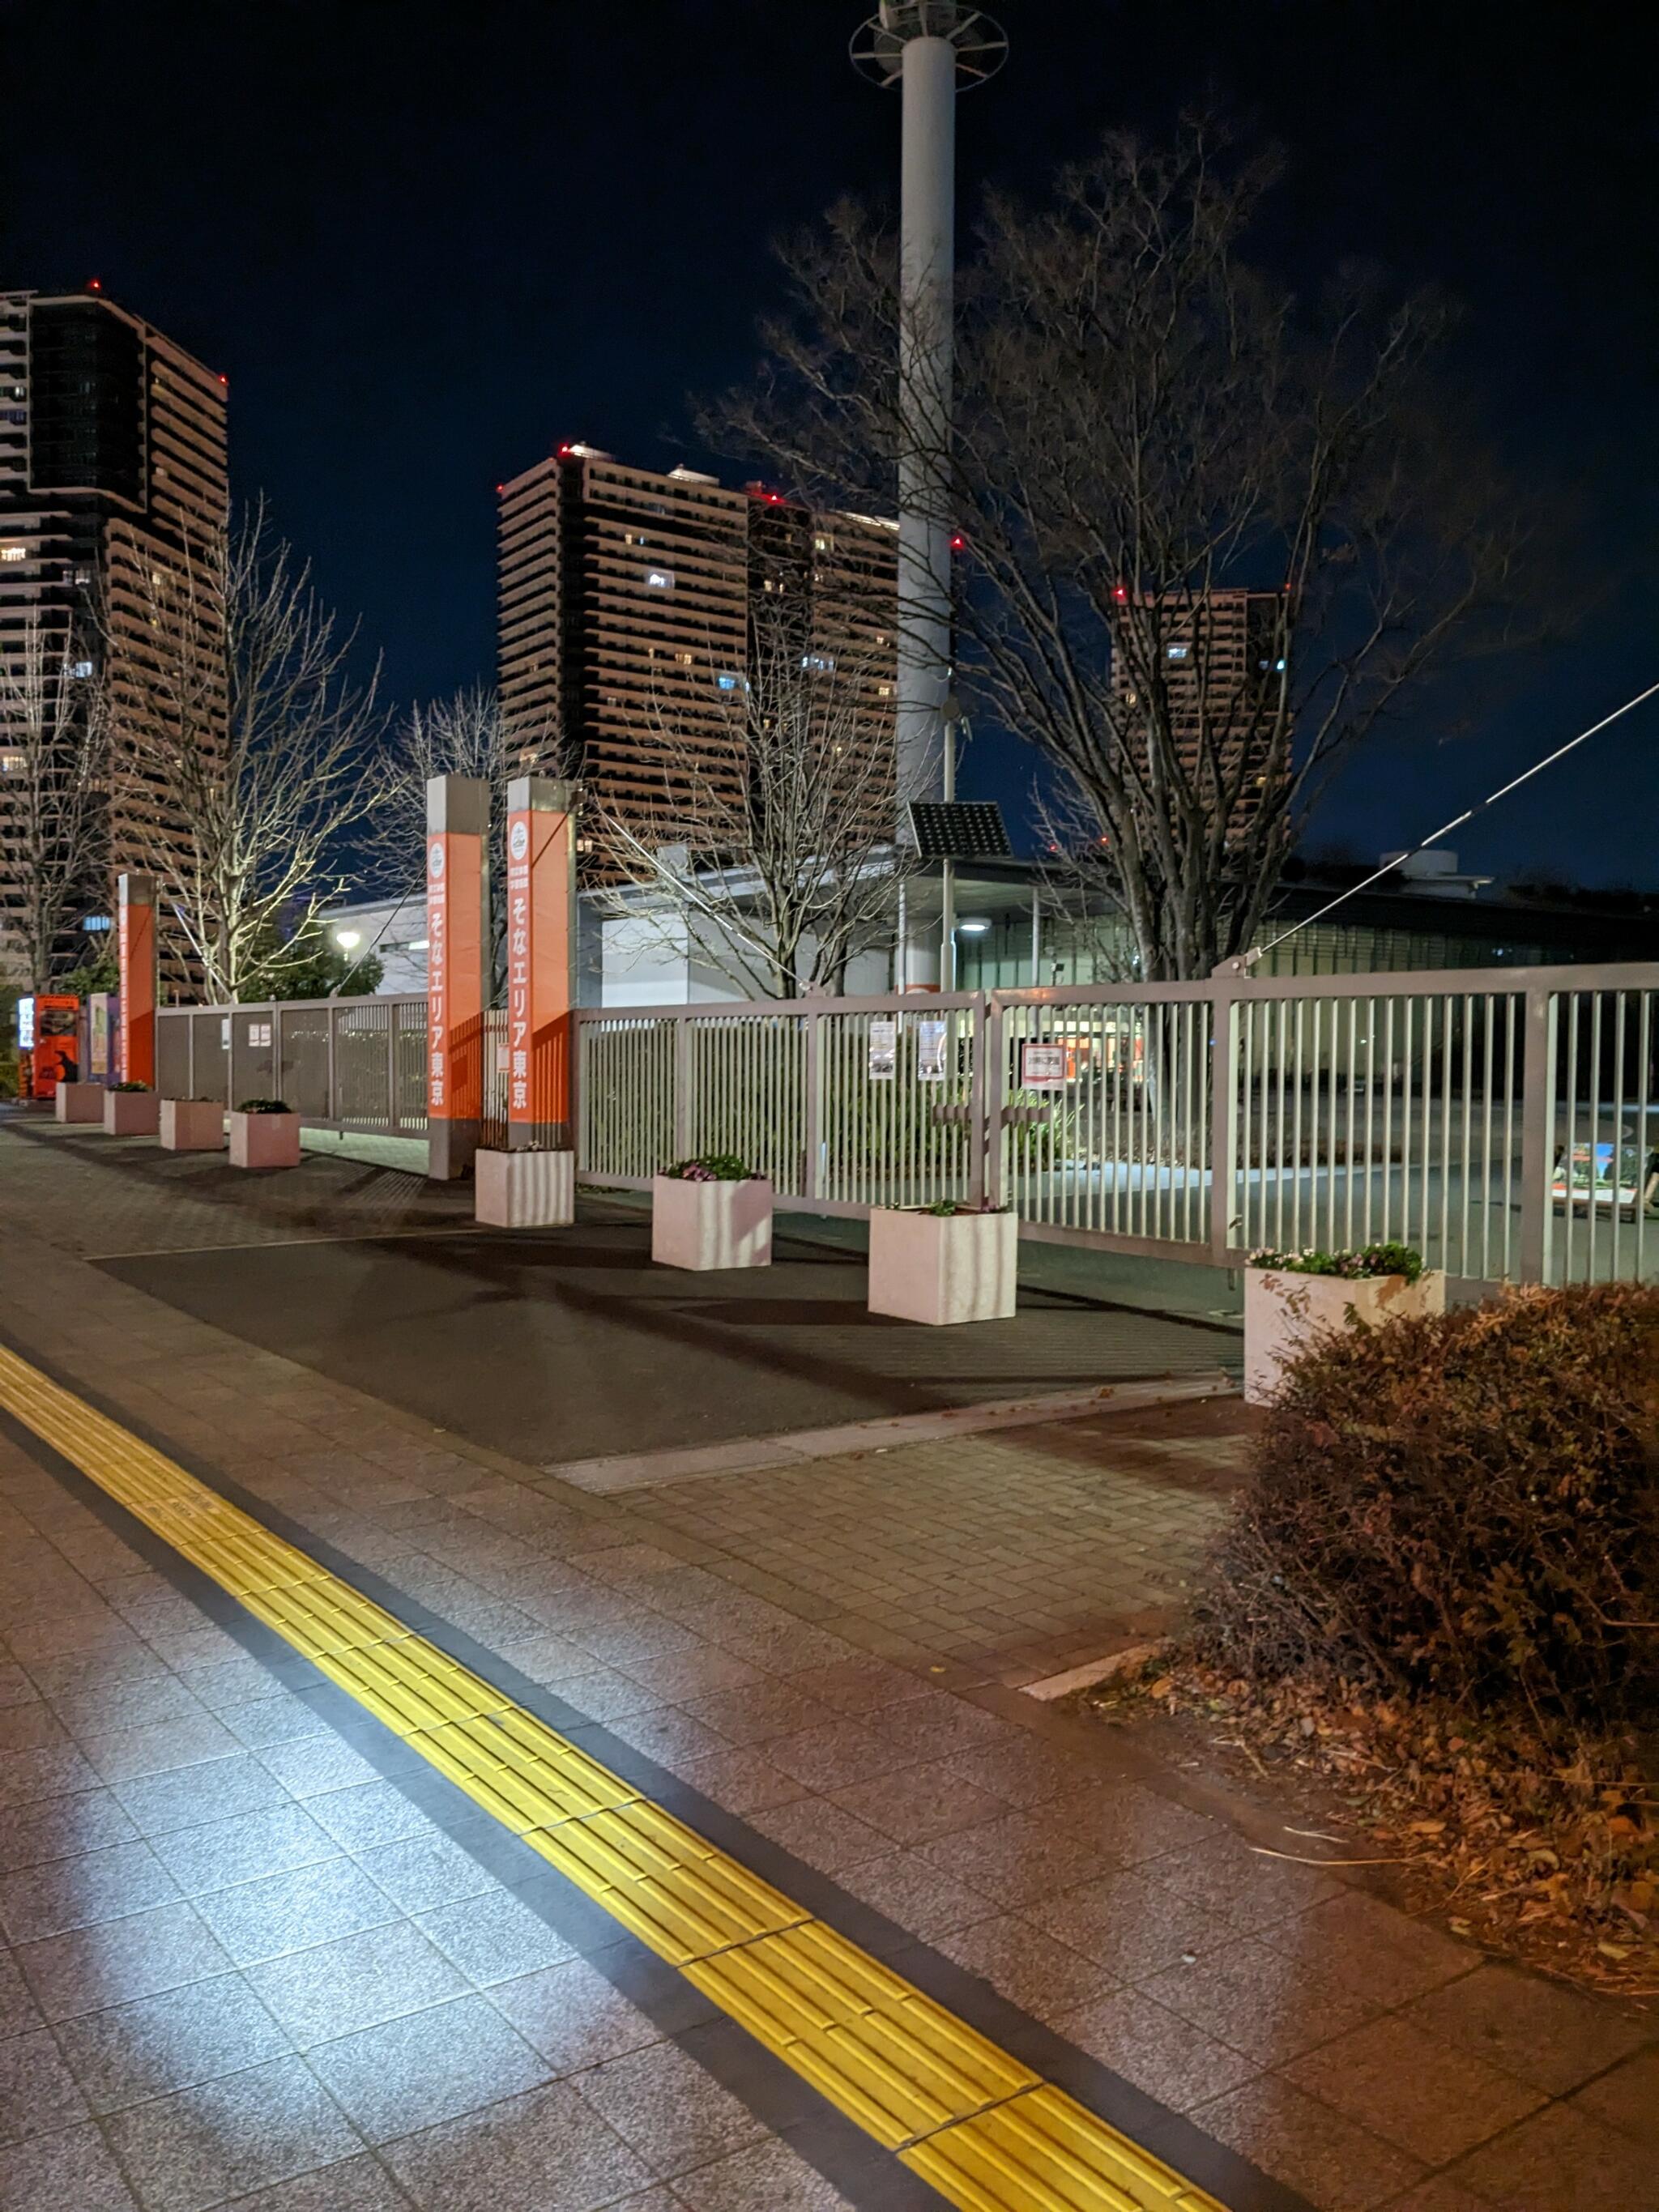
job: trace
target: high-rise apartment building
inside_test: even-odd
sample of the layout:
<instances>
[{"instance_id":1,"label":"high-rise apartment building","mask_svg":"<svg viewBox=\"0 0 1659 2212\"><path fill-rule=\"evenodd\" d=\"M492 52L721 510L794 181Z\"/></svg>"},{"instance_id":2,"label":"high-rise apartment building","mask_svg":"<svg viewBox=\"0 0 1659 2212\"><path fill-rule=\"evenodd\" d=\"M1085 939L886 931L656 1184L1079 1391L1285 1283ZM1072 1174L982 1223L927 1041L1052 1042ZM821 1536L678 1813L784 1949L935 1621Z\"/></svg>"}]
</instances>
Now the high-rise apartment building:
<instances>
[{"instance_id":1,"label":"high-rise apartment building","mask_svg":"<svg viewBox=\"0 0 1659 2212\"><path fill-rule=\"evenodd\" d=\"M578 774L598 805L625 814L663 800L663 771L647 740L654 725L667 723L690 744L704 742L709 775L730 746L720 693L739 684L745 660L748 591L745 497L687 469L665 475L628 467L591 447L568 444L501 489L499 679L502 705L523 768L553 773L560 764Z\"/></svg>"},{"instance_id":2,"label":"high-rise apartment building","mask_svg":"<svg viewBox=\"0 0 1659 2212\"><path fill-rule=\"evenodd\" d=\"M77 294L0 291L0 653L15 661L32 626L50 641L74 641L76 671L107 681L117 741L108 768L100 874L152 866L178 832L177 800L144 733L165 687L144 680L168 646L158 617L171 600L187 606L195 624L216 619L201 592L173 593L168 585L223 526L228 489L225 381L149 324L106 298L94 284ZM9 897L6 777L0 771L0 902ZM182 981L185 961L163 921L163 970ZM20 758L0 732L0 764ZM111 884L89 881L88 896L107 900Z\"/></svg>"},{"instance_id":3,"label":"high-rise apartment building","mask_svg":"<svg viewBox=\"0 0 1659 2212\"><path fill-rule=\"evenodd\" d=\"M749 502L750 629L770 623L799 644L805 668L836 674L857 696L861 717L873 731L891 732L896 668L896 524L857 514L811 510L756 483L745 487Z\"/></svg>"},{"instance_id":4,"label":"high-rise apartment building","mask_svg":"<svg viewBox=\"0 0 1659 2212\"><path fill-rule=\"evenodd\" d=\"M896 668L896 527L867 517L817 513L755 484L738 492L683 466L665 474L629 467L586 445L571 444L500 489L499 678L503 708L524 768L561 768L580 777L599 807L627 817L672 810L677 761L696 753L706 785L729 774L735 793L744 773L731 696L744 686L759 641L770 651L781 640L806 670L832 671L856 688L863 720L890 745Z\"/></svg>"},{"instance_id":5,"label":"high-rise apartment building","mask_svg":"<svg viewBox=\"0 0 1659 2212\"><path fill-rule=\"evenodd\" d=\"M1264 777L1250 769L1271 731L1273 700L1285 672L1287 630L1286 602L1281 593L1228 587L1189 599L1146 596L1121 627L1111 672L1114 696L1132 710L1142 708L1152 687L1160 686L1176 756L1189 775L1198 768L1206 734L1229 776L1243 763L1246 775L1236 812L1241 817L1253 812Z\"/></svg>"}]
</instances>

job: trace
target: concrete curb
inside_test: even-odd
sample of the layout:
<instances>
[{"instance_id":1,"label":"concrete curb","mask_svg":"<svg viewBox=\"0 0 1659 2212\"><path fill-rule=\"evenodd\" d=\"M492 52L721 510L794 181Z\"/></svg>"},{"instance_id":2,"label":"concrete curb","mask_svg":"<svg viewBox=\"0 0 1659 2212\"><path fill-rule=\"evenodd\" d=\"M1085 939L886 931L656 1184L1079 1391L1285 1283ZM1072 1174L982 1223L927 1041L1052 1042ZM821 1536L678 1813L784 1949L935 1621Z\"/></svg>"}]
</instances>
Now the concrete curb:
<instances>
[{"instance_id":1,"label":"concrete curb","mask_svg":"<svg viewBox=\"0 0 1659 2212\"><path fill-rule=\"evenodd\" d=\"M1158 1379L955 1407L712 1445L543 1464L541 1474L599 1495L653 1487L690 1479L799 1465L818 1459L939 1441L954 1437L1084 1417L1108 1411L1237 1395L1237 1384L1219 1373L1182 1381Z\"/></svg>"}]
</instances>

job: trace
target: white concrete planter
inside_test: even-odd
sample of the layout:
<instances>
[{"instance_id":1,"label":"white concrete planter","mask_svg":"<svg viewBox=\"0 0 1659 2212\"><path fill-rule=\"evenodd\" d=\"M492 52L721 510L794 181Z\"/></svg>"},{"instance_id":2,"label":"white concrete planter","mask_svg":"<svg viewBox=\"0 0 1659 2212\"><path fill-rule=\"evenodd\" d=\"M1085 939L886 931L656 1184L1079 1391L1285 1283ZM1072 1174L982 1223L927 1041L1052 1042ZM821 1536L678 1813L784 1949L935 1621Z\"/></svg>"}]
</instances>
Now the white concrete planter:
<instances>
[{"instance_id":1,"label":"white concrete planter","mask_svg":"<svg viewBox=\"0 0 1659 2212\"><path fill-rule=\"evenodd\" d=\"M1244 1398L1250 1404L1267 1403L1277 1392L1282 1371L1316 1334L1352 1326L1375 1328L1385 1320L1443 1312L1446 1279L1441 1272L1425 1270L1413 1285L1399 1274L1350 1279L1251 1267L1245 1271Z\"/></svg>"},{"instance_id":2,"label":"white concrete planter","mask_svg":"<svg viewBox=\"0 0 1659 2212\"><path fill-rule=\"evenodd\" d=\"M696 1182L658 1175L653 1181L652 1256L654 1262L695 1272L769 1266L771 1261L773 1195L769 1179L754 1176L740 1182Z\"/></svg>"},{"instance_id":3,"label":"white concrete planter","mask_svg":"<svg viewBox=\"0 0 1659 2212\"><path fill-rule=\"evenodd\" d=\"M154 1091L131 1092L111 1089L104 1093L102 1123L106 1133L120 1136L155 1135L159 1128L160 1101Z\"/></svg>"},{"instance_id":4,"label":"white concrete planter","mask_svg":"<svg viewBox=\"0 0 1659 2212\"><path fill-rule=\"evenodd\" d=\"M475 1156L475 1218L478 1223L514 1229L569 1224L574 1221L574 1153L571 1150L514 1151L481 1148Z\"/></svg>"},{"instance_id":5,"label":"white concrete planter","mask_svg":"<svg viewBox=\"0 0 1659 2212\"><path fill-rule=\"evenodd\" d=\"M221 1150L226 1147L225 1108L214 1101L162 1099L161 1103L159 1134L161 1148L175 1152Z\"/></svg>"},{"instance_id":6,"label":"white concrete planter","mask_svg":"<svg viewBox=\"0 0 1659 2212\"><path fill-rule=\"evenodd\" d=\"M301 1157L300 1138L301 1117L295 1113L276 1114L232 1112L228 1115L230 1164L236 1168L265 1170L298 1167Z\"/></svg>"},{"instance_id":7,"label":"white concrete planter","mask_svg":"<svg viewBox=\"0 0 1659 2212\"><path fill-rule=\"evenodd\" d=\"M869 1218L869 1310L933 1326L1010 1318L1016 1311L1018 1218L1012 1212L937 1215L909 1210L876 1209Z\"/></svg>"},{"instance_id":8,"label":"white concrete planter","mask_svg":"<svg viewBox=\"0 0 1659 2212\"><path fill-rule=\"evenodd\" d=\"M86 1082L58 1083L55 1092L55 1117L58 1123L81 1123L102 1124L104 1112L103 1101L107 1094L105 1085Z\"/></svg>"}]
</instances>

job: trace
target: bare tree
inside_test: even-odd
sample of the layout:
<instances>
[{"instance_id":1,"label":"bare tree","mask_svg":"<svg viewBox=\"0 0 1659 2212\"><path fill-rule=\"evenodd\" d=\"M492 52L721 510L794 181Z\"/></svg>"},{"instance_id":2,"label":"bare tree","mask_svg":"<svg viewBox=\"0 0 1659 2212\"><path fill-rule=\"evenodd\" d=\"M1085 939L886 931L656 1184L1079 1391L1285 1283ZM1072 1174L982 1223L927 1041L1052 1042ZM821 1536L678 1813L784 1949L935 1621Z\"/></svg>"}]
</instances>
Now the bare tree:
<instances>
[{"instance_id":1,"label":"bare tree","mask_svg":"<svg viewBox=\"0 0 1659 2212\"><path fill-rule=\"evenodd\" d=\"M373 851L394 896L419 896L423 887L428 782L434 777L454 775L482 779L490 788L489 835L493 994L499 995L505 984L505 878L500 862L505 827L507 787L513 776L535 772L559 775L560 748L550 729L528 734L521 728L510 730L495 692L472 685L445 699L416 706L394 728L380 763L370 839Z\"/></svg>"},{"instance_id":2,"label":"bare tree","mask_svg":"<svg viewBox=\"0 0 1659 2212\"><path fill-rule=\"evenodd\" d=\"M898 862L892 846L893 762L890 723L871 710L866 671L803 649L793 629L781 624L751 635L747 674L715 693L719 713L712 726L689 731L653 708L640 734L640 753L652 763L653 787L643 803L597 809L583 823L600 865L623 878L600 894L603 910L632 921L645 943L692 952L750 998L785 998L839 988L848 960L890 931Z\"/></svg>"},{"instance_id":3,"label":"bare tree","mask_svg":"<svg viewBox=\"0 0 1659 2212\"><path fill-rule=\"evenodd\" d=\"M365 812L377 784L371 770L380 728L375 678L359 684L349 670L355 637L317 598L307 566L271 533L262 508L227 527L169 568L149 566L137 581L153 641L149 653L126 653L112 669L112 717L128 795L131 833L215 1001L234 1001L282 968L282 945L305 937L319 912L339 896L351 879L343 840Z\"/></svg>"},{"instance_id":4,"label":"bare tree","mask_svg":"<svg viewBox=\"0 0 1659 2212\"><path fill-rule=\"evenodd\" d=\"M895 252L889 234L853 207L837 208L823 231L785 251L797 312L767 329L768 356L756 386L708 410L708 428L834 497L889 496L899 459L966 544L955 605L961 686L1046 757L1077 820L1079 868L1126 917L1143 976L1192 978L1253 943L1309 806L1342 756L1377 732L1453 646L1489 645L1503 635L1522 533L1498 480L1431 374L1446 313L1425 297L1385 302L1352 283L1310 310L1246 263L1242 240L1276 171L1270 159L1235 160L1210 129L1189 123L1167 151L1114 136L1036 210L994 198L959 289L956 424L949 438L920 392L905 447ZM915 461L915 424L933 422L933 452Z\"/></svg>"},{"instance_id":5,"label":"bare tree","mask_svg":"<svg viewBox=\"0 0 1659 2212\"><path fill-rule=\"evenodd\" d=\"M108 693L95 653L74 625L30 609L20 633L0 647L0 839L5 848L5 896L0 899L0 931L9 966L21 971L20 980L38 989L75 961L64 940L79 906L107 896Z\"/></svg>"},{"instance_id":6,"label":"bare tree","mask_svg":"<svg viewBox=\"0 0 1659 2212\"><path fill-rule=\"evenodd\" d=\"M491 835L498 835L504 810L506 785L521 747L511 740L496 694L479 685L457 691L452 697L415 706L394 728L383 757L371 836L374 851L395 890L418 890L423 881L428 780L453 774L480 779L491 786Z\"/></svg>"}]
</instances>

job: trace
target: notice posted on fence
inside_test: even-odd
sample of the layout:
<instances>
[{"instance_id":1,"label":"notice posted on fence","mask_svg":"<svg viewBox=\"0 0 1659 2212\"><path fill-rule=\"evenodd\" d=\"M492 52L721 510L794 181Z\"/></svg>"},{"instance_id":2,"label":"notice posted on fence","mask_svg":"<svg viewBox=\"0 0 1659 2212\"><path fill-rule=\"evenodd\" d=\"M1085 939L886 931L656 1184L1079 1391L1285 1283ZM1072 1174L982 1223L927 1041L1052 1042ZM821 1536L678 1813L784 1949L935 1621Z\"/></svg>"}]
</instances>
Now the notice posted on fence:
<instances>
[{"instance_id":1,"label":"notice posted on fence","mask_svg":"<svg viewBox=\"0 0 1659 2212\"><path fill-rule=\"evenodd\" d=\"M1037 1091L1063 1089L1066 1081L1066 1049L1063 1044L1027 1040L1021 1042L1019 1082L1022 1088Z\"/></svg>"},{"instance_id":2,"label":"notice posted on fence","mask_svg":"<svg viewBox=\"0 0 1659 2212\"><path fill-rule=\"evenodd\" d=\"M895 1078L897 1045L897 1016L872 1016L869 1025L868 1074L870 1080L890 1080Z\"/></svg>"},{"instance_id":3,"label":"notice posted on fence","mask_svg":"<svg viewBox=\"0 0 1659 2212\"><path fill-rule=\"evenodd\" d=\"M945 1079L948 1022L943 1018L921 1018L916 1024L917 1044L916 1077L919 1081L941 1081Z\"/></svg>"}]
</instances>

